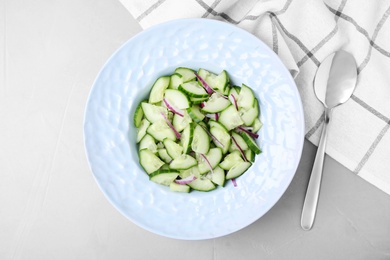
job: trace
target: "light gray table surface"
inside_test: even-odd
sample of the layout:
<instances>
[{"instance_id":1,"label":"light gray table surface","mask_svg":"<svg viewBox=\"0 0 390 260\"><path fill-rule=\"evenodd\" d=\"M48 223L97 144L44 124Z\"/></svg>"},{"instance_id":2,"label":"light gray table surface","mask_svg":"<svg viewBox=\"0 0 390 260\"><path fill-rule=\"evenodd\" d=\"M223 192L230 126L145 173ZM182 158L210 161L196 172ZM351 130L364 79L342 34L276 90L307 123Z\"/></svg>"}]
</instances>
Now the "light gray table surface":
<instances>
[{"instance_id":1,"label":"light gray table surface","mask_svg":"<svg viewBox=\"0 0 390 260\"><path fill-rule=\"evenodd\" d=\"M68 0L38 1L1 0L0 5L0 199L0 259L211 259L215 260L244 259L390 259L390 196L381 191L346 169L331 158L326 158L323 182L315 227L310 231L303 231L300 226L300 216L306 188L316 149L314 145L305 141L302 158L295 176L286 193L268 213L251 225L230 235L219 238L201 241L183 241L163 237L142 229L121 215L107 200L99 189L88 166L83 144L83 116L88 95L97 73L112 53L126 41L142 29L117 0Z\"/></svg>"}]
</instances>

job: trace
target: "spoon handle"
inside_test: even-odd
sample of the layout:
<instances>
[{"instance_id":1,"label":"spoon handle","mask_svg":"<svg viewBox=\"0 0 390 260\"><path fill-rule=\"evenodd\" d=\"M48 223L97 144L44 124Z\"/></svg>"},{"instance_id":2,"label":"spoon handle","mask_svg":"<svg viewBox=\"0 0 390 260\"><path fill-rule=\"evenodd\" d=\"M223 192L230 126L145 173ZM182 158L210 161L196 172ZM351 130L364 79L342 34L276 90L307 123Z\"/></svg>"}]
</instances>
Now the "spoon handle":
<instances>
[{"instance_id":1,"label":"spoon handle","mask_svg":"<svg viewBox=\"0 0 390 260\"><path fill-rule=\"evenodd\" d=\"M325 116L324 125L322 131L318 148L316 154L308 186L304 203L301 218L301 227L305 230L311 230L315 218L320 189L321 182L322 176L325 153L327 138L328 127L330 120L330 110L326 108L325 112Z\"/></svg>"}]
</instances>

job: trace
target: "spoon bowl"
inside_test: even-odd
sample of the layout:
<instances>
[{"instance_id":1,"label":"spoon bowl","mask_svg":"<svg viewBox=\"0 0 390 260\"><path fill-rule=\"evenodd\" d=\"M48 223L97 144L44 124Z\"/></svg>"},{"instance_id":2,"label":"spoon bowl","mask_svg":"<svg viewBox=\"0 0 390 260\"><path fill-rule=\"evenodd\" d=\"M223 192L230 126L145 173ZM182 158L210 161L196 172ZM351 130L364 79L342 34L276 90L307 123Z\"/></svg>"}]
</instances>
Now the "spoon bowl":
<instances>
[{"instance_id":1,"label":"spoon bowl","mask_svg":"<svg viewBox=\"0 0 390 260\"><path fill-rule=\"evenodd\" d=\"M325 111L324 125L322 131L307 190L302 212L301 221L301 225L304 230L309 230L313 227L318 201L321 183L326 144L328 129L333 109L349 100L356 87L357 75L357 70L356 63L352 55L345 51L341 50L328 56L321 64L317 71L314 83L314 88L315 94L320 102L324 105Z\"/></svg>"}]
</instances>

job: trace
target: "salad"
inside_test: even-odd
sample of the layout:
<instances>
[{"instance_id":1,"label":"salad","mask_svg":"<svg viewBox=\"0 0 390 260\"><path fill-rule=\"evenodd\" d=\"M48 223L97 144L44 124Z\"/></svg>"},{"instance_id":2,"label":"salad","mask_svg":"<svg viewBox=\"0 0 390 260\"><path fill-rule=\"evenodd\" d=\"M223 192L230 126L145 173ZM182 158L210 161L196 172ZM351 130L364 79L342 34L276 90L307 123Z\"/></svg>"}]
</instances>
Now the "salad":
<instances>
[{"instance_id":1,"label":"salad","mask_svg":"<svg viewBox=\"0 0 390 260\"><path fill-rule=\"evenodd\" d=\"M219 186L223 187L228 179L232 181L235 187L237 185L235 179L244 174L255 160L255 156L262 152L257 142L258 137L257 133L261 127L259 104L251 88L243 84L239 86L232 85L226 71L217 74L201 68L197 71L189 68L179 67L170 75L159 77L153 84L148 99L139 103L135 111L133 120L137 130L137 140L140 164L148 175L150 180L159 184L169 186L172 191L181 192L190 192L191 190L206 191L214 190Z\"/></svg>"}]
</instances>

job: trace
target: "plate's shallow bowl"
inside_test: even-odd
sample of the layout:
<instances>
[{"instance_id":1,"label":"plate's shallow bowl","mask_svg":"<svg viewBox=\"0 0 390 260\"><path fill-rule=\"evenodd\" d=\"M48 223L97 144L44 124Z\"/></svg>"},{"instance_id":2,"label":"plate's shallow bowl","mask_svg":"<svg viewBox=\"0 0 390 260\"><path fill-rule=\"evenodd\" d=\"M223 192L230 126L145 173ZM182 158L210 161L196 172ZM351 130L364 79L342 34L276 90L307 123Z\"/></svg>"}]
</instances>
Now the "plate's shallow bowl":
<instances>
[{"instance_id":1,"label":"plate's shallow bowl","mask_svg":"<svg viewBox=\"0 0 390 260\"><path fill-rule=\"evenodd\" d=\"M203 19L183 19L160 24L142 32L131 39L115 52L103 67L94 84L87 103L84 122L84 134L86 151L90 166L97 183L110 202L124 215L133 222L147 230L167 237L192 240L213 238L229 234L244 228L264 215L278 200L286 190L294 175L301 156L304 137L304 119L299 93L288 71L274 53L257 38L245 31L229 24L213 20ZM246 173L237 179L237 188L229 181L225 187L206 193L194 191L188 194L170 192L168 188L149 181L148 177L139 164L136 142L136 130L132 122L133 114L138 103L147 97L153 82L160 76L173 73L174 69L180 66L189 67L194 69L203 68L218 73L224 69L228 72L234 84L240 85L244 83L252 88L260 102L261 118L263 126L259 133L260 146L263 152L257 156L255 162Z\"/></svg>"}]
</instances>

